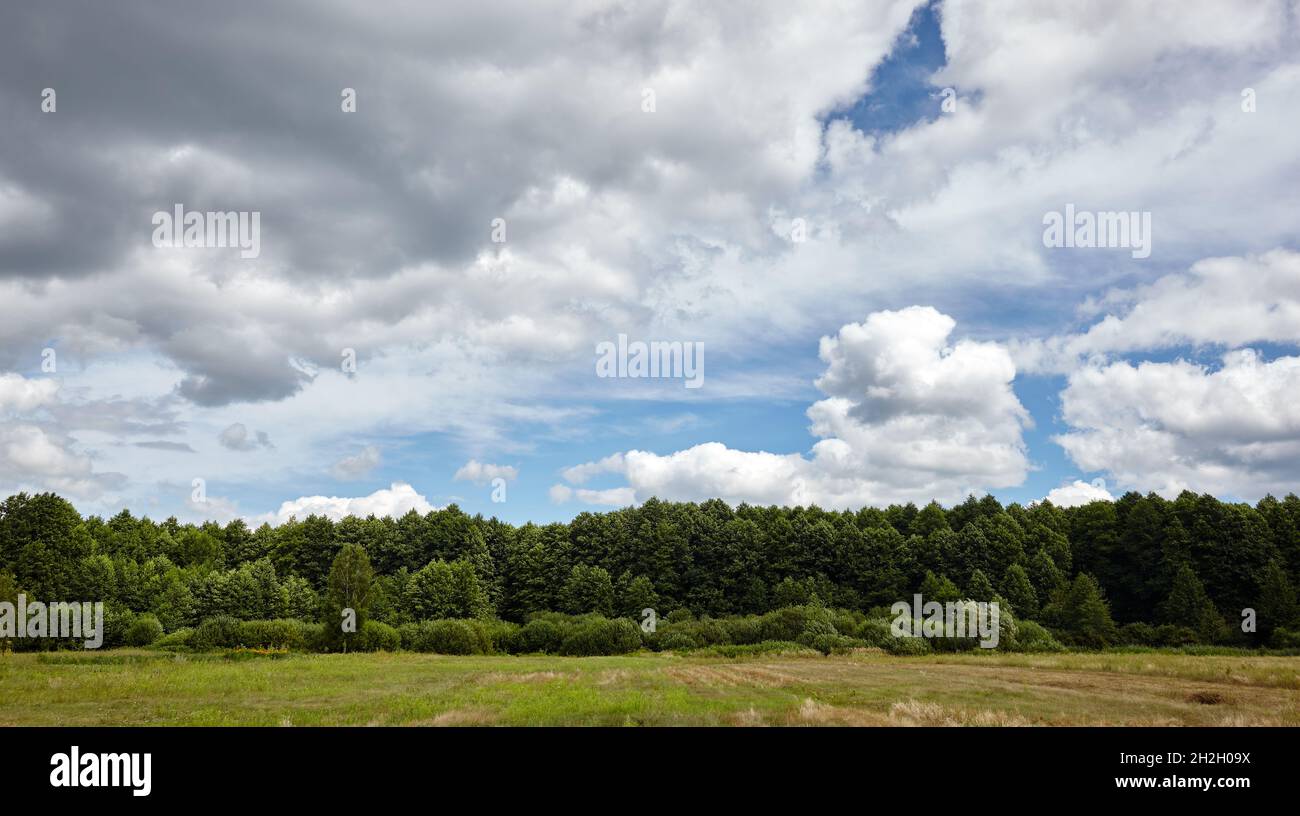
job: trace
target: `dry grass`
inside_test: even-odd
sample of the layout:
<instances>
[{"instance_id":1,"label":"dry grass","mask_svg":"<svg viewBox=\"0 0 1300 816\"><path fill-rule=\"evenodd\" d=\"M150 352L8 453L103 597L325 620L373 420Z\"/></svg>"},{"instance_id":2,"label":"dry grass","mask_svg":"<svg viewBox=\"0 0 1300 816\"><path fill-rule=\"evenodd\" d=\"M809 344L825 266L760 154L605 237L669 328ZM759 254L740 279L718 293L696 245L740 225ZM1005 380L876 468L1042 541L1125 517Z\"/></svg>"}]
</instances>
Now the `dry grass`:
<instances>
[{"instance_id":1,"label":"dry grass","mask_svg":"<svg viewBox=\"0 0 1300 816\"><path fill-rule=\"evenodd\" d=\"M1033 726L1038 725L1300 725L1300 658L1158 654L999 655L982 653L905 658L867 650L845 656L769 655L734 659L643 654L620 657L451 657L416 654L299 655L232 661L213 656L122 651L71 658L25 654L0 657L0 725L547 725Z\"/></svg>"}]
</instances>

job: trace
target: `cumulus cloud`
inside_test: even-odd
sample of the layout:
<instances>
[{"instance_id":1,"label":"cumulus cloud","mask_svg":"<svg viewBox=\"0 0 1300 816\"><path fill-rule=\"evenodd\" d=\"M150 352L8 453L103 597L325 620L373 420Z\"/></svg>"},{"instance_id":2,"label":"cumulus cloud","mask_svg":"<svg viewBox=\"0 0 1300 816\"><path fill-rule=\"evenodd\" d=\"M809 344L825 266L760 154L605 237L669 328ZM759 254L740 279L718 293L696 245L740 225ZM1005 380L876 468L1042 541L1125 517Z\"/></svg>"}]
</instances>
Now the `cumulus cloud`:
<instances>
[{"instance_id":1,"label":"cumulus cloud","mask_svg":"<svg viewBox=\"0 0 1300 816\"><path fill-rule=\"evenodd\" d=\"M0 411L12 411L18 413L25 413L54 403L59 387L58 381L50 379L29 379L14 373L0 374Z\"/></svg>"},{"instance_id":2,"label":"cumulus cloud","mask_svg":"<svg viewBox=\"0 0 1300 816\"><path fill-rule=\"evenodd\" d=\"M395 482L387 489L380 489L366 496L350 498L344 497L308 496L283 502L277 511L259 516L252 520L258 523L265 521L275 525L281 524L293 517L301 519L313 514L325 516L337 521L349 515L364 517L371 515L398 518L412 510L425 514L437 509L410 485L402 482Z\"/></svg>"},{"instance_id":3,"label":"cumulus cloud","mask_svg":"<svg viewBox=\"0 0 1300 816\"><path fill-rule=\"evenodd\" d=\"M453 478L458 481L469 481L475 484L485 484L497 478L502 478L510 482L518 477L518 469L513 466L482 463L472 459L456 471Z\"/></svg>"},{"instance_id":4,"label":"cumulus cloud","mask_svg":"<svg viewBox=\"0 0 1300 816\"><path fill-rule=\"evenodd\" d=\"M1115 499L1107 489L1103 480L1098 479L1090 483L1082 480L1076 480L1071 483L1052 489L1043 500L1063 508L1079 506L1095 501L1111 501Z\"/></svg>"},{"instance_id":5,"label":"cumulus cloud","mask_svg":"<svg viewBox=\"0 0 1300 816\"><path fill-rule=\"evenodd\" d=\"M600 490L581 488L572 488L566 485L557 484L550 487L549 494L552 501L558 504L562 504L576 498L581 503L592 505L618 507L628 506L637 503L634 489L629 487L615 488Z\"/></svg>"},{"instance_id":6,"label":"cumulus cloud","mask_svg":"<svg viewBox=\"0 0 1300 816\"><path fill-rule=\"evenodd\" d=\"M381 462L381 453L378 447L374 445L367 445L358 453L352 456L342 458L332 466L331 473L338 479L347 480L360 478L368 474L376 468Z\"/></svg>"},{"instance_id":7,"label":"cumulus cloud","mask_svg":"<svg viewBox=\"0 0 1300 816\"><path fill-rule=\"evenodd\" d=\"M927 306L872 313L864 323L848 324L820 343L820 357L828 366L816 385L828 396L808 409L812 432L820 438L809 456L733 450L720 443L707 443L666 455L633 450L565 470L564 477L577 484L597 474L617 472L629 482L619 498L697 500L716 496L735 502L818 505L841 507L906 500L956 500L968 492L1022 483L1028 467L1022 433L1029 416L1010 387L1016 370L1006 349L995 343L962 340L949 344L956 321ZM582 496L561 484L551 491L555 501Z\"/></svg>"},{"instance_id":8,"label":"cumulus cloud","mask_svg":"<svg viewBox=\"0 0 1300 816\"><path fill-rule=\"evenodd\" d=\"M1260 255L1204 259L1192 265L1187 272L1167 275L1149 285L1126 290L1114 290L1084 306L1085 312L1106 312L1103 317L1081 333L1056 336L1047 340L1012 343L1013 352L1023 369L1068 372L1078 366L1080 361L1099 355L1209 345L1236 347L1251 343L1270 342L1293 344L1300 340L1300 252L1278 249Z\"/></svg>"},{"instance_id":9,"label":"cumulus cloud","mask_svg":"<svg viewBox=\"0 0 1300 816\"><path fill-rule=\"evenodd\" d=\"M1300 483L1300 357L1282 356L1268 361L1250 348L1227 352L1216 368L1181 360L1170 362L1120 362L1086 367L1072 374L1062 397L1062 416L1072 429L1056 438L1076 464L1087 471L1106 471L1124 486L1154 490L1166 496L1188 489L1256 499L1268 491L1286 493Z\"/></svg>"},{"instance_id":10,"label":"cumulus cloud","mask_svg":"<svg viewBox=\"0 0 1300 816\"><path fill-rule=\"evenodd\" d=\"M237 451L249 451L274 447L265 431L258 431L252 434L243 423L236 422L223 429L218 436L218 441L223 447Z\"/></svg>"}]
</instances>

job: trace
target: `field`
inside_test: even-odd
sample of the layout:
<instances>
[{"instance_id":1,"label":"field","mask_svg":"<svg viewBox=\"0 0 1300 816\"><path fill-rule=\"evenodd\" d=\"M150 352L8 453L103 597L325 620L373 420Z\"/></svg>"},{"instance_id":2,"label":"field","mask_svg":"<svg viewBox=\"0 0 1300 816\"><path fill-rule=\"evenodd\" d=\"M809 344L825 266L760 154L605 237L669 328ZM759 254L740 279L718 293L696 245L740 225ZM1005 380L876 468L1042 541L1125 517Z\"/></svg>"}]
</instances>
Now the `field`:
<instances>
[{"instance_id":1,"label":"field","mask_svg":"<svg viewBox=\"0 0 1300 816\"><path fill-rule=\"evenodd\" d=\"M457 657L410 653L334 655L188 655L122 650L100 653L16 654L0 656L0 725L898 725L1300 725L1300 658L1163 654L963 655L900 657L871 653L842 656L776 655L735 659L647 653L620 657Z\"/></svg>"}]
</instances>

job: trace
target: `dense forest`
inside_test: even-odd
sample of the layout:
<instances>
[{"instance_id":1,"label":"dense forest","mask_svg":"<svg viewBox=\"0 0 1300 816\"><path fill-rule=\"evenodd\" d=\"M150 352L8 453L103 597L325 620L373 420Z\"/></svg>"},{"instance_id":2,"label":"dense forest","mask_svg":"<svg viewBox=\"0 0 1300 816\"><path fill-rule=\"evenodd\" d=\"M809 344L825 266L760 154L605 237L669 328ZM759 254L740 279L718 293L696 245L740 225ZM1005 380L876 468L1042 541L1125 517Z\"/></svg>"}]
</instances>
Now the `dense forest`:
<instances>
[{"instance_id":1,"label":"dense forest","mask_svg":"<svg viewBox=\"0 0 1300 816\"><path fill-rule=\"evenodd\" d=\"M466 514L456 507L398 518L307 518L251 530L242 520L196 525L134 517L126 510L111 518L82 517L70 503L54 494L15 494L0 504L0 601L24 593L33 600L105 601L112 640L141 615L165 632L190 629L209 619L317 621L329 616L331 574L348 558L361 558L366 574L366 617L394 628L448 618L522 623L552 613L639 619L646 607L672 622L759 616L809 604L865 618L921 591L928 600L1000 600L1020 621L1036 621L1067 645L1298 645L1295 590L1300 583L1300 498L1266 498L1253 506L1185 492L1173 500L1130 492L1117 500L1061 509L1048 503L1003 506L990 495L945 509L936 503L851 511L658 501L605 513L582 513L568 523L518 525ZM1255 609L1255 631L1243 631L1243 609Z\"/></svg>"}]
</instances>

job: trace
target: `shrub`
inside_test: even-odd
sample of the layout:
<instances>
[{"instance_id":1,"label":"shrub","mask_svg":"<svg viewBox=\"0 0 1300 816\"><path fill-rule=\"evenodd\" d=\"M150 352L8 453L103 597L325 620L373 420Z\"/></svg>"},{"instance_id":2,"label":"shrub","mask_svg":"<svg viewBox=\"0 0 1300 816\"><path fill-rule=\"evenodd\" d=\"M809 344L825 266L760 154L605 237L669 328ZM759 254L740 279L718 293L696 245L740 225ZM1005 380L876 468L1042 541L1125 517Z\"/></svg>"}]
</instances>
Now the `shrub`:
<instances>
[{"instance_id":1,"label":"shrub","mask_svg":"<svg viewBox=\"0 0 1300 816\"><path fill-rule=\"evenodd\" d=\"M1015 646L1016 650L1026 652L1056 652L1063 651L1063 647L1051 634L1046 628L1033 621L1019 621Z\"/></svg>"},{"instance_id":2,"label":"shrub","mask_svg":"<svg viewBox=\"0 0 1300 816\"><path fill-rule=\"evenodd\" d=\"M1196 644L1198 640L1196 631L1188 627L1171 624L1165 624L1155 628L1155 634L1154 645L1177 647Z\"/></svg>"},{"instance_id":3,"label":"shrub","mask_svg":"<svg viewBox=\"0 0 1300 816\"><path fill-rule=\"evenodd\" d=\"M760 643L763 639L763 630L761 618L751 616L740 618L733 618L722 621L722 625L726 629L729 643L743 645Z\"/></svg>"},{"instance_id":4,"label":"shrub","mask_svg":"<svg viewBox=\"0 0 1300 816\"><path fill-rule=\"evenodd\" d=\"M796 641L803 632L806 625L806 616L802 607L784 607L763 615L761 621L762 639L778 641Z\"/></svg>"},{"instance_id":5,"label":"shrub","mask_svg":"<svg viewBox=\"0 0 1300 816\"><path fill-rule=\"evenodd\" d=\"M512 651L517 654L538 653L558 654L565 636L565 630L559 623L548 619L534 619L520 628L513 638Z\"/></svg>"},{"instance_id":6,"label":"shrub","mask_svg":"<svg viewBox=\"0 0 1300 816\"><path fill-rule=\"evenodd\" d=\"M814 618L808 620L798 639L798 642L817 648L813 643L820 638L833 637L838 636L838 633L829 621Z\"/></svg>"},{"instance_id":7,"label":"shrub","mask_svg":"<svg viewBox=\"0 0 1300 816\"><path fill-rule=\"evenodd\" d=\"M829 655L833 653L842 654L853 648L863 647L867 645L864 641L843 635L822 633L813 637L807 645L825 655Z\"/></svg>"},{"instance_id":8,"label":"shrub","mask_svg":"<svg viewBox=\"0 0 1300 816\"><path fill-rule=\"evenodd\" d=\"M416 651L452 655L490 654L492 649L492 644L487 632L479 621L464 619L443 619L422 622L402 627L399 637L402 646Z\"/></svg>"},{"instance_id":9,"label":"shrub","mask_svg":"<svg viewBox=\"0 0 1300 816\"><path fill-rule=\"evenodd\" d=\"M358 650L370 652L377 651L397 651L402 646L402 640L396 628L378 621L368 620L363 623L357 645Z\"/></svg>"},{"instance_id":10,"label":"shrub","mask_svg":"<svg viewBox=\"0 0 1300 816\"><path fill-rule=\"evenodd\" d=\"M654 647L660 651L684 651L698 648L700 644L690 632L683 629L673 629L661 634L654 640Z\"/></svg>"},{"instance_id":11,"label":"shrub","mask_svg":"<svg viewBox=\"0 0 1300 816\"><path fill-rule=\"evenodd\" d=\"M919 655L931 653L931 648L927 639L919 637L895 637L891 635L888 642L883 644L883 648L891 654L898 655Z\"/></svg>"},{"instance_id":12,"label":"shrub","mask_svg":"<svg viewBox=\"0 0 1300 816\"><path fill-rule=\"evenodd\" d=\"M181 628L165 635L152 643L151 648L168 651L188 651L191 647L191 640L194 630L190 628Z\"/></svg>"},{"instance_id":13,"label":"shrub","mask_svg":"<svg viewBox=\"0 0 1300 816\"><path fill-rule=\"evenodd\" d=\"M894 639L891 633L891 623L887 621L873 618L862 621L851 634L861 640L868 646L887 648L890 641Z\"/></svg>"},{"instance_id":14,"label":"shrub","mask_svg":"<svg viewBox=\"0 0 1300 816\"><path fill-rule=\"evenodd\" d=\"M136 618L125 631L124 640L127 646L142 647L149 646L163 636L163 628L155 615L145 614Z\"/></svg>"},{"instance_id":15,"label":"shrub","mask_svg":"<svg viewBox=\"0 0 1300 816\"><path fill-rule=\"evenodd\" d=\"M199 651L206 651L222 648L231 648L241 645L243 634L241 622L232 616L216 616L204 620L195 631L191 639L191 647Z\"/></svg>"},{"instance_id":16,"label":"shrub","mask_svg":"<svg viewBox=\"0 0 1300 816\"><path fill-rule=\"evenodd\" d=\"M641 647L640 627L630 620L624 619L609 620L597 617L583 622L565 638L560 650L561 654L582 656L626 654L635 651Z\"/></svg>"},{"instance_id":17,"label":"shrub","mask_svg":"<svg viewBox=\"0 0 1300 816\"><path fill-rule=\"evenodd\" d=\"M1157 641L1157 632L1154 626L1142 622L1124 624L1120 629L1120 642L1126 645L1149 646L1154 645Z\"/></svg>"},{"instance_id":18,"label":"shrub","mask_svg":"<svg viewBox=\"0 0 1300 816\"><path fill-rule=\"evenodd\" d=\"M296 619L265 620L245 621L240 625L239 644L251 648L297 650L308 648L305 633L306 624Z\"/></svg>"},{"instance_id":19,"label":"shrub","mask_svg":"<svg viewBox=\"0 0 1300 816\"><path fill-rule=\"evenodd\" d=\"M1270 639L1270 645L1275 648L1284 649L1296 649L1300 648L1300 630L1290 630L1279 627L1274 630Z\"/></svg>"}]
</instances>

